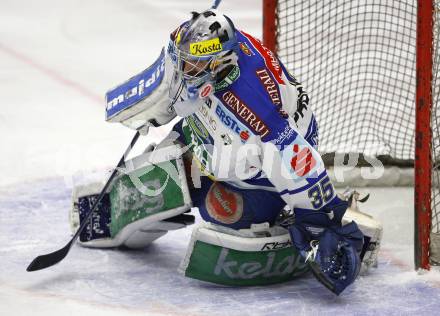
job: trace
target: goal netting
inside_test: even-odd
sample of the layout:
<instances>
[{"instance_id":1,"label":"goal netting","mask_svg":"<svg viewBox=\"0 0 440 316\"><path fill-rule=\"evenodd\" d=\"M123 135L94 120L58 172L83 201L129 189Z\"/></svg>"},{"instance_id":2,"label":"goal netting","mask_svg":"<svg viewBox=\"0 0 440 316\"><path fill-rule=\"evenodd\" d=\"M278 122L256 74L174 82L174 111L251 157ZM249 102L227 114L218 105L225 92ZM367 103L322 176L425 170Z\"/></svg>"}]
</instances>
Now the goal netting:
<instances>
[{"instance_id":1,"label":"goal netting","mask_svg":"<svg viewBox=\"0 0 440 316\"><path fill-rule=\"evenodd\" d=\"M271 21L271 9L264 12L265 26L265 44L274 50L287 67L303 84L310 97L310 102L318 120L320 137L319 149L321 154L336 153L360 153L366 156L380 157L392 162L414 164L416 149L416 135L427 137L426 133L416 131L416 95L417 77L416 56L418 51L417 38L418 18L427 21L427 16L421 16L417 0L367 0L363 1L343 0L328 1L306 0L265 0L263 6L274 6L274 22ZM433 0L434 10L431 26L434 35L432 43L424 43L433 55L431 88L432 92L431 115L431 141L432 183L426 184L431 192L432 218L431 233L440 234L440 194L438 184L440 180L440 111L439 50L440 0ZM274 42L267 38L268 31L274 34ZM422 238L434 240L437 235Z\"/></svg>"}]
</instances>

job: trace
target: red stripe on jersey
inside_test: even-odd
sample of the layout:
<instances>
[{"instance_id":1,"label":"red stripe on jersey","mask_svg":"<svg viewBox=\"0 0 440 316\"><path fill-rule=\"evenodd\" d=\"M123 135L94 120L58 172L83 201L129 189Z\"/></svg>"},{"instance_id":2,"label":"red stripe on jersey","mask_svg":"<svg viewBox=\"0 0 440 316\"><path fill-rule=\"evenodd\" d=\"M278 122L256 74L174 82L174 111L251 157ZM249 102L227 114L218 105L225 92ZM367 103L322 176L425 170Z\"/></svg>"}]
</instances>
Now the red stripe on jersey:
<instances>
[{"instance_id":1,"label":"red stripe on jersey","mask_svg":"<svg viewBox=\"0 0 440 316\"><path fill-rule=\"evenodd\" d=\"M274 53L264 46L263 46L261 42L249 34L242 31L241 32L250 42L259 53L260 53L264 60L266 66L270 71L273 75L276 81L280 84L285 84L282 78L282 69Z\"/></svg>"}]
</instances>

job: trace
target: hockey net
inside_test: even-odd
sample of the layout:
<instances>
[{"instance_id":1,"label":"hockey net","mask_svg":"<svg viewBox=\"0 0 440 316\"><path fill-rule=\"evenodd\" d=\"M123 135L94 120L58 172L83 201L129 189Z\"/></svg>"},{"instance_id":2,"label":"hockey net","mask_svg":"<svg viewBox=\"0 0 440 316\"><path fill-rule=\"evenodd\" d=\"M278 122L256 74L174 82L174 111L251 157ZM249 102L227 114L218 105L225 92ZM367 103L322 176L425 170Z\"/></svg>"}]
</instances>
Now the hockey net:
<instances>
[{"instance_id":1,"label":"hockey net","mask_svg":"<svg viewBox=\"0 0 440 316\"><path fill-rule=\"evenodd\" d=\"M432 108L431 119L432 141L432 180L431 209L432 213L431 242L431 262L436 265L440 265L440 181L440 0L436 0L434 7L433 30L433 50L432 95Z\"/></svg>"},{"instance_id":2,"label":"hockey net","mask_svg":"<svg viewBox=\"0 0 440 316\"><path fill-rule=\"evenodd\" d=\"M428 256L432 263L440 262L440 252L436 250L436 239L440 243L440 153L440 104L439 56L440 0L433 0L432 17L424 15L416 0L317 1L263 0L264 18L263 38L265 45L274 50L286 66L303 84L308 93L319 124L319 149L322 155L354 153L376 158L389 164L413 166L416 156L423 156L431 171L418 178L424 178L423 183L415 183L415 187L421 186L430 196L419 202L431 205L432 214L427 222L419 219L416 205L416 267L429 267ZM423 102L429 103L432 135L416 128L416 111L421 105L414 101L421 98L415 91L419 79L429 80L432 94L423 96ZM429 66L432 73L419 73L416 58L420 48L432 53L432 65L424 61L424 67ZM433 32L432 45L425 40L418 44L417 30L421 22ZM420 139L416 151L416 135ZM421 249L430 243L431 249ZM423 3L430 5L429 1L419 0ZM419 115L423 124L424 115Z\"/></svg>"}]
</instances>

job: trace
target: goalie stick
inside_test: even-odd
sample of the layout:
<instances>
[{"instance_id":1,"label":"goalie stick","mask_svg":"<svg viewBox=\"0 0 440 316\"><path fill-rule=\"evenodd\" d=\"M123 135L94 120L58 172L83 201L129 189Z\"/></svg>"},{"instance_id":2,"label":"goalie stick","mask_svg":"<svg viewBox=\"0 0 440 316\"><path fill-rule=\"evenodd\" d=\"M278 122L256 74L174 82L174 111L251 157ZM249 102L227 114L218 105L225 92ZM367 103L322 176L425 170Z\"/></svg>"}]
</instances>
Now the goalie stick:
<instances>
[{"instance_id":1,"label":"goalie stick","mask_svg":"<svg viewBox=\"0 0 440 316\"><path fill-rule=\"evenodd\" d=\"M69 242L62 248L54 252L36 257L29 265L26 270L29 272L44 269L54 265L58 263L66 257L72 246L78 237L84 229L89 223L89 221L92 216L99 203L102 199L112 181L118 172L118 168L124 164L126 158L131 150L134 146L138 139L140 135L139 131L137 131L129 145L109 178L106 183L92 208L85 218L83 222Z\"/></svg>"},{"instance_id":2,"label":"goalie stick","mask_svg":"<svg viewBox=\"0 0 440 316\"><path fill-rule=\"evenodd\" d=\"M211 8L213 9L217 9L221 2L221 0L214 0L214 1Z\"/></svg>"}]
</instances>

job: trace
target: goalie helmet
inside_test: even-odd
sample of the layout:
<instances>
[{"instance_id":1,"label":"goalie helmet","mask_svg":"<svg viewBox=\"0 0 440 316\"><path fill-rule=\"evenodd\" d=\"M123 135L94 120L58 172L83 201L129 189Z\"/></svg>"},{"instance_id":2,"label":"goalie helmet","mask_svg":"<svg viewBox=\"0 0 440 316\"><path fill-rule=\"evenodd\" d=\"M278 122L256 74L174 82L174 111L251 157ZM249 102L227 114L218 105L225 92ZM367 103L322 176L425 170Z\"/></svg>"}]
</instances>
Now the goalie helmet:
<instances>
[{"instance_id":1,"label":"goalie helmet","mask_svg":"<svg viewBox=\"0 0 440 316\"><path fill-rule=\"evenodd\" d=\"M184 23L175 31L171 35L171 40L168 49L168 53L173 63L174 71L170 94L171 99L176 102L183 92L187 93L181 99L193 99L204 98L214 91L214 85L219 84L232 73L239 73L237 51L238 45L235 32L235 28L231 20L226 16L213 9L199 13L193 12L192 19ZM228 85L222 85L224 88ZM228 84L232 83L231 79Z\"/></svg>"}]
</instances>

